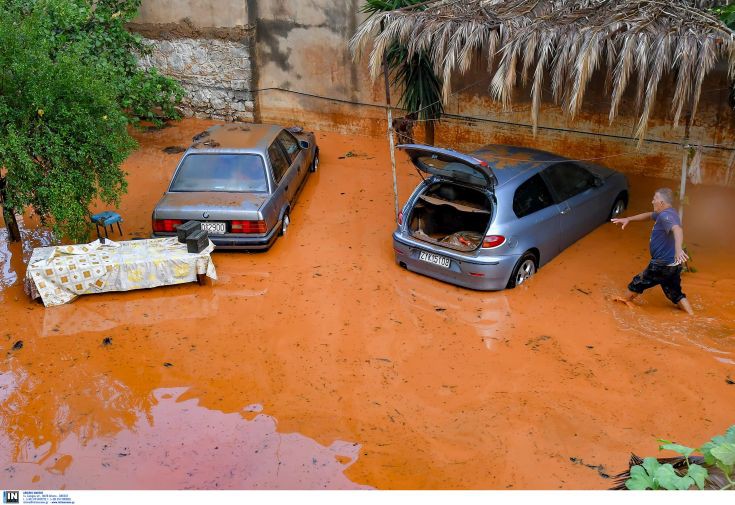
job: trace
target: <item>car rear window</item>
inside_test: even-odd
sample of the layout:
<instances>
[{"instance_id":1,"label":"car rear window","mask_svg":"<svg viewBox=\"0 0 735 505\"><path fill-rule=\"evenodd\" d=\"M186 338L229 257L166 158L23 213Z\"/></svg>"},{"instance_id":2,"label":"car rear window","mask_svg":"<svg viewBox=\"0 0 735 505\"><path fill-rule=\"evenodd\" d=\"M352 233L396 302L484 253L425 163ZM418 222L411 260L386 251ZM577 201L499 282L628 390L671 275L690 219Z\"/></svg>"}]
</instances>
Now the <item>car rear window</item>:
<instances>
[{"instance_id":1,"label":"car rear window","mask_svg":"<svg viewBox=\"0 0 735 505\"><path fill-rule=\"evenodd\" d=\"M262 158L254 154L193 154L187 156L183 161L170 187L170 191L258 192L264 192L268 191L265 169Z\"/></svg>"}]
</instances>

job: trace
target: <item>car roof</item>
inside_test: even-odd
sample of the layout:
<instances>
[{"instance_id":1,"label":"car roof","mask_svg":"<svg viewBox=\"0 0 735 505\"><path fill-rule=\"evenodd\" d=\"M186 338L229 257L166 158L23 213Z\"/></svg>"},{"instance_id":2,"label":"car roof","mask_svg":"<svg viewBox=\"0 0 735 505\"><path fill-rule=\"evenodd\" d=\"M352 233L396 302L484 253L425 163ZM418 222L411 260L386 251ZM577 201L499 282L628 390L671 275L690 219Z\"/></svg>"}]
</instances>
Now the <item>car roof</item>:
<instances>
[{"instance_id":1,"label":"car roof","mask_svg":"<svg viewBox=\"0 0 735 505\"><path fill-rule=\"evenodd\" d=\"M553 163L570 160L568 158L549 152L532 148L497 144L488 144L472 152L471 155L486 161L498 180L497 187L501 186L522 174L533 170L535 172Z\"/></svg>"},{"instance_id":2,"label":"car roof","mask_svg":"<svg viewBox=\"0 0 735 505\"><path fill-rule=\"evenodd\" d=\"M190 149L200 152L221 152L225 151L260 152L265 152L283 128L276 125L245 123L233 123L224 125L215 125L195 136L194 141Z\"/></svg>"}]
</instances>

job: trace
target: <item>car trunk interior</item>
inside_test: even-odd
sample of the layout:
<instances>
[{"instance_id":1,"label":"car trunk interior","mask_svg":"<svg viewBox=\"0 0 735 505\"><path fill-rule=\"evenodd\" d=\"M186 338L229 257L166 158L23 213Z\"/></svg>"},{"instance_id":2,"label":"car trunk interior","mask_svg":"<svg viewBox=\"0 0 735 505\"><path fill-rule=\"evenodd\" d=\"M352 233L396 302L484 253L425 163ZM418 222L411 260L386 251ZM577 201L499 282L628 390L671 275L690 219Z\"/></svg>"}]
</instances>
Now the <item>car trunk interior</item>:
<instances>
[{"instance_id":1,"label":"car trunk interior","mask_svg":"<svg viewBox=\"0 0 735 505\"><path fill-rule=\"evenodd\" d=\"M492 215L492 203L482 191L468 187L446 182L442 182L433 185L420 196L413 209L409 223L409 229L412 236L420 240L461 251L473 251L481 245Z\"/></svg>"}]
</instances>

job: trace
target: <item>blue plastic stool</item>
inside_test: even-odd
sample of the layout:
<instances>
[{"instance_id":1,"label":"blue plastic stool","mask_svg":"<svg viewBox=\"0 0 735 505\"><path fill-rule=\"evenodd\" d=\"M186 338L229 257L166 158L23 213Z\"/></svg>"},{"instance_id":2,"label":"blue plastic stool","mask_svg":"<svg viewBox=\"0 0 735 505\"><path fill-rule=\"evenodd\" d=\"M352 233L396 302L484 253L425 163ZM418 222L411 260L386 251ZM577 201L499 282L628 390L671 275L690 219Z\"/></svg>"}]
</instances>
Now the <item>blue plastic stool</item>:
<instances>
[{"instance_id":1,"label":"blue plastic stool","mask_svg":"<svg viewBox=\"0 0 735 505\"><path fill-rule=\"evenodd\" d=\"M114 224L116 223L120 234L122 237L122 232L120 223L124 220L122 218L118 213L111 211L105 211L91 216L91 220L96 226L98 238L101 238L100 231L100 224L104 229L106 238L109 238L107 227L109 226L112 230Z\"/></svg>"}]
</instances>

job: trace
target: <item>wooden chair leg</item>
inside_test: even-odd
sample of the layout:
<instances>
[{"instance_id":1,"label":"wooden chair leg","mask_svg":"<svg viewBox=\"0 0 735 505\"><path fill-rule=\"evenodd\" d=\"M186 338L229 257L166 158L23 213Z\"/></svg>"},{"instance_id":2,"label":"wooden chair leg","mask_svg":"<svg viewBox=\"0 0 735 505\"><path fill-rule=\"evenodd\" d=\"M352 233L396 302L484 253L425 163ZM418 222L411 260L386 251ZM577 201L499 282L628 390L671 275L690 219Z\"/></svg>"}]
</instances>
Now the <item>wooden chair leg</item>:
<instances>
[{"instance_id":1,"label":"wooden chair leg","mask_svg":"<svg viewBox=\"0 0 735 505\"><path fill-rule=\"evenodd\" d=\"M117 225L119 232L119 233L122 237L122 232L120 223L118 220Z\"/></svg>"},{"instance_id":2,"label":"wooden chair leg","mask_svg":"<svg viewBox=\"0 0 735 505\"><path fill-rule=\"evenodd\" d=\"M197 282L199 286L201 286L205 284L206 280L206 274L197 274Z\"/></svg>"}]
</instances>

